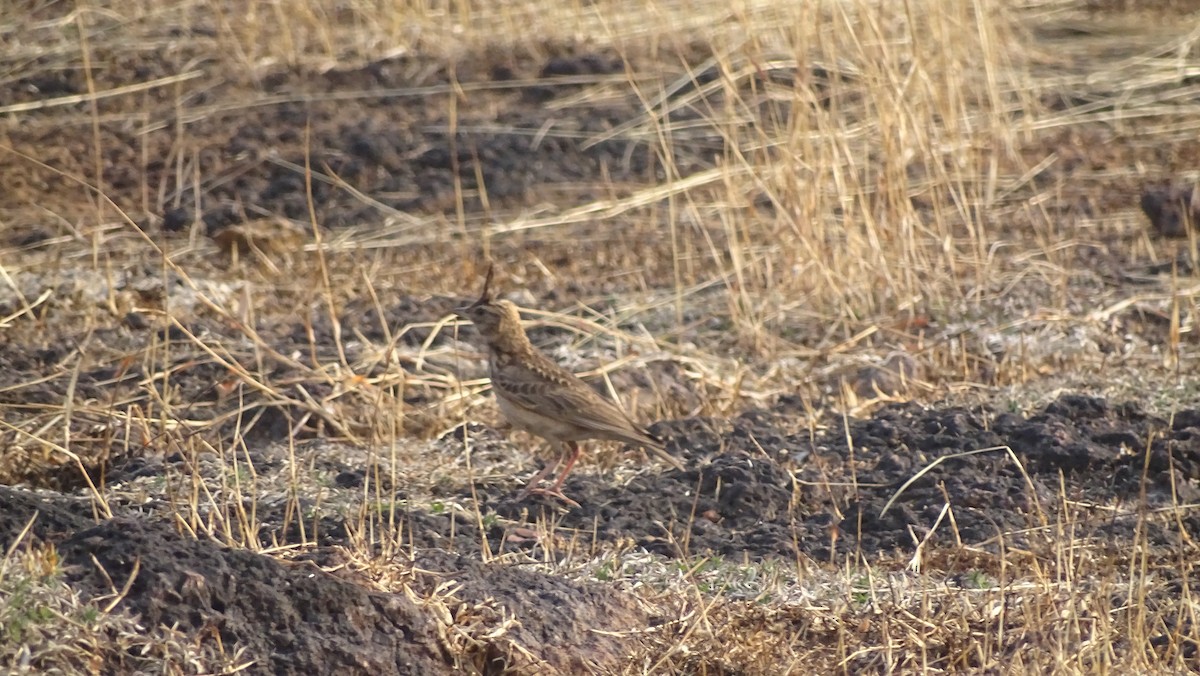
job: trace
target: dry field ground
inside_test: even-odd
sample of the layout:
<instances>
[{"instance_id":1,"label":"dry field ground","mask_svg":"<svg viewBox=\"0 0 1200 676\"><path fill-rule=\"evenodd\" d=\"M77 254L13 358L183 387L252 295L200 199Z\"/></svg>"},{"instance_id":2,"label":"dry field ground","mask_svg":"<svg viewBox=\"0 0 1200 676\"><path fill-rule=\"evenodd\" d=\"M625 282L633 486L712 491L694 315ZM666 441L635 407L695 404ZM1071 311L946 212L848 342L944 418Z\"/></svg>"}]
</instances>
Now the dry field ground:
<instances>
[{"instance_id":1,"label":"dry field ground","mask_svg":"<svg viewBox=\"0 0 1200 676\"><path fill-rule=\"evenodd\" d=\"M487 674L1180 673L1200 669L1200 408L1197 240L1185 217L1154 227L1142 210L1144 191L1200 181L1200 1L937 0L502 0L11 0L0 4L0 671L7 673ZM594 444L564 488L580 507L515 496L548 455L545 443L508 428L497 415L482 356L449 309L477 294L489 260L504 294L522 306L534 343L652 424L686 472L616 444Z\"/></svg>"}]
</instances>

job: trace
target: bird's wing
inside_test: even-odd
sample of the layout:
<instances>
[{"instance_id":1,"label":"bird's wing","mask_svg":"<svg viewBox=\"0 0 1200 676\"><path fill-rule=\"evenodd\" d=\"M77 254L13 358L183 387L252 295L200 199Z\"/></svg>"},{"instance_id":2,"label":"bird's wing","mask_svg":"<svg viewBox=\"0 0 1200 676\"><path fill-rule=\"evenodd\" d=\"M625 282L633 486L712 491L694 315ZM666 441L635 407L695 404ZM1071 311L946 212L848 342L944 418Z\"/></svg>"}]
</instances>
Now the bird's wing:
<instances>
[{"instance_id":1,"label":"bird's wing","mask_svg":"<svg viewBox=\"0 0 1200 676\"><path fill-rule=\"evenodd\" d=\"M546 358L520 361L512 361L499 367L492 377L493 387L501 391L513 403L546 416L555 418L595 433L598 438L606 437L648 447L661 447L660 443L640 428L616 405L596 392L579 378Z\"/></svg>"}]
</instances>

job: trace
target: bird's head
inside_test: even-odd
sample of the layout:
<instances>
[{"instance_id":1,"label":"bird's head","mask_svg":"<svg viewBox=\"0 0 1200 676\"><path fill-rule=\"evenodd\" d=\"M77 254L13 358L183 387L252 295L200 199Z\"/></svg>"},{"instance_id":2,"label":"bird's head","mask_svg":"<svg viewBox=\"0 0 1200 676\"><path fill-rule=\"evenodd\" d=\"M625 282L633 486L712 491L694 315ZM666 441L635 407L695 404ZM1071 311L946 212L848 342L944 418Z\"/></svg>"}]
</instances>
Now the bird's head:
<instances>
[{"instance_id":1,"label":"bird's head","mask_svg":"<svg viewBox=\"0 0 1200 676\"><path fill-rule=\"evenodd\" d=\"M491 291L491 283L493 276L493 268L489 267L480 297L472 303L455 309L455 313L461 318L471 321L488 347L501 352L525 351L529 343L521 325L519 312L515 304L507 300L493 298Z\"/></svg>"}]
</instances>

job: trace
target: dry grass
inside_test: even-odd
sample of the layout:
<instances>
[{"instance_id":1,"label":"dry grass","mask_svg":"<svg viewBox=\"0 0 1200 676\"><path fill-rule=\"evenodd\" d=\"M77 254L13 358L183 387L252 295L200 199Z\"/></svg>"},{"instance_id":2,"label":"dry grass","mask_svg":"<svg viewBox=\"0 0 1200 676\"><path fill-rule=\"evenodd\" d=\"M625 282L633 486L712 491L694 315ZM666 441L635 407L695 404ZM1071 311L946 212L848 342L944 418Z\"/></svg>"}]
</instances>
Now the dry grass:
<instances>
[{"instance_id":1,"label":"dry grass","mask_svg":"<svg viewBox=\"0 0 1200 676\"><path fill-rule=\"evenodd\" d=\"M1195 402L1194 326L1200 289L1190 271L1169 266L1196 242L1166 242L1143 235L1135 197L1144 181L1175 175L1196 180L1199 57L1194 2L1138 13L1066 2L780 2L409 3L312 0L244 5L216 0L93 2L68 12L57 3L28 0L0 10L0 85L22 81L27 97L0 107L0 228L40 233L35 247L15 236L0 243L0 339L19 353L10 366L29 377L4 384L0 480L87 490L101 511L152 501L195 535L280 556L313 545L321 514L350 515L354 564L391 592L407 590L404 573L387 568L410 547L392 488L404 484L420 507L433 505L440 485L499 479L476 474L465 453L428 441L462 421L494 416L478 355L461 344L449 314L399 319L387 311L401 295L422 306L473 293L485 258L501 260L509 289L517 290L563 362L614 380L645 418L727 414L792 393L805 401L813 428L895 398L990 402L1025 411L1066 387L1137 400L1164 414ZM1167 552L1073 540L1070 523L1049 523L1040 550L926 552L912 573L906 560L800 561L786 568L707 560L675 565L634 552L570 550L539 565L550 574L612 582L678 622L650 636L627 672L1004 671L1035 673L1174 673L1194 667L1191 543ZM543 60L575 42L621 59L618 74L577 76L578 94L546 104L565 121L593 108L637 100L640 111L602 133L558 125L514 131L588 147L615 140L638 146L656 179L556 185L511 201L456 183L451 209L403 211L378 202L321 165L293 166L307 187L322 184L372 210L373 218L332 230L314 214L229 257L195 220L178 237L161 236L161 215L252 166L213 158L232 120L297 102L335 104L307 91L273 91L268 83L280 71L313 78L399 56L451 72L484 73L492 64ZM8 668L87 670L80 654L151 654L196 671L230 668L162 633L140 638L131 618L76 596L55 577L52 550L18 546L0 567L0 657ZM344 441L369 476L356 503L324 505L318 452L295 449L295 435ZM398 103L423 96L453 130L491 90L489 83L449 84L387 94ZM118 458L182 454L190 471L110 488L94 470ZM488 632L501 637L512 618L483 607L448 639L469 666ZM857 386L897 351L917 364L904 387L887 393ZM259 473L251 440L288 430L282 473ZM259 541L259 508L278 514L304 545ZM55 93L50 76L69 67L83 91ZM279 227L277 215L248 213L239 228ZM345 318L372 311L378 332ZM518 92L538 83L520 80L504 84Z\"/></svg>"}]
</instances>

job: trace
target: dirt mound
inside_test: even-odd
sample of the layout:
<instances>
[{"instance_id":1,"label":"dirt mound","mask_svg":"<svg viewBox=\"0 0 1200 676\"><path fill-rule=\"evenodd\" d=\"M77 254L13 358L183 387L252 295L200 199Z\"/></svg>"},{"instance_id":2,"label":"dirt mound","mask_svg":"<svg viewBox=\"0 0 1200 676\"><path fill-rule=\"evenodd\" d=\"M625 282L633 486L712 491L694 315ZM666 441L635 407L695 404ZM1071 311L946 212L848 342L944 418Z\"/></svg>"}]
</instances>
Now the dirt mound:
<instances>
[{"instance_id":1,"label":"dirt mound","mask_svg":"<svg viewBox=\"0 0 1200 676\"><path fill-rule=\"evenodd\" d=\"M181 536L167 525L136 518L119 518L76 532L58 545L70 582L90 598L115 592L134 577L120 606L137 613L146 627L175 626L202 640L218 640L228 650L244 650L243 659L254 662L248 673L277 674L307 674L319 672L425 674L447 669L447 658L439 643L437 628L430 615L402 596L369 592L360 586L317 572L311 565L282 563L268 557ZM2 494L6 502L15 495L6 489Z\"/></svg>"},{"instance_id":2,"label":"dirt mound","mask_svg":"<svg viewBox=\"0 0 1200 676\"><path fill-rule=\"evenodd\" d=\"M173 626L201 642L218 641L227 653L242 650L237 662L254 662L245 673L278 674L343 673L443 674L454 666L435 613L405 595L369 591L361 580L346 580L321 571L310 562L293 563L180 535L168 524L141 516L121 517L93 525L87 501L42 496L0 486L0 547L7 548L36 513L32 536L56 542L68 579L87 599L113 594L127 587L119 607L136 613L145 627ZM629 653L634 629L644 630L650 620L633 598L610 587L577 583L519 567L484 563L436 549L422 551L415 561L411 588L420 598L445 597L456 618L499 628L488 640L458 648L480 673L498 673L504 669L532 670L541 673L576 673L619 667ZM323 549L309 559L337 559L334 550ZM453 596L444 594L448 582Z\"/></svg>"},{"instance_id":3,"label":"dirt mound","mask_svg":"<svg viewBox=\"0 0 1200 676\"><path fill-rule=\"evenodd\" d=\"M418 554L415 561L417 568L429 573L418 578L417 587L427 592L447 579L453 579L460 585L456 596L470 604L494 604L520 620L504 636L513 649L501 652L501 642L485 653L488 673L500 673L500 669L519 669L518 674L527 672L575 674L604 672L624 664L636 635L655 623L630 595L601 584L581 584L516 566L483 563L475 559L435 549ZM534 657L523 653L520 648L530 651Z\"/></svg>"}]
</instances>

